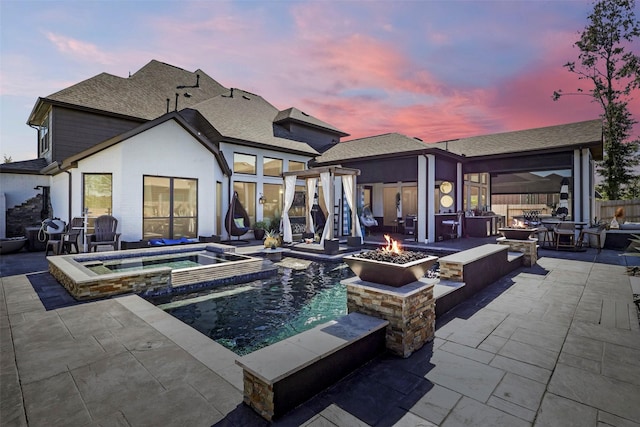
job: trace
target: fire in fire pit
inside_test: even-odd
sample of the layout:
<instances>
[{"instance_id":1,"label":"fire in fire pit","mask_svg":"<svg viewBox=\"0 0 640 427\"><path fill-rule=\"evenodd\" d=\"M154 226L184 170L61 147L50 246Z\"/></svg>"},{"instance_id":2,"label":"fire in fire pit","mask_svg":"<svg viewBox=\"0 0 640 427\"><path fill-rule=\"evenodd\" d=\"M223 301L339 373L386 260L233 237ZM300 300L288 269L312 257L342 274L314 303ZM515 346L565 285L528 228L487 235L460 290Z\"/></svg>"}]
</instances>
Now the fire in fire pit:
<instances>
[{"instance_id":1,"label":"fire in fire pit","mask_svg":"<svg viewBox=\"0 0 640 427\"><path fill-rule=\"evenodd\" d=\"M513 219L512 226L499 228L498 231L502 233L504 237L508 239L519 240L528 240L529 237L538 230L537 228L528 226L525 222L517 219Z\"/></svg>"},{"instance_id":2,"label":"fire in fire pit","mask_svg":"<svg viewBox=\"0 0 640 427\"><path fill-rule=\"evenodd\" d=\"M351 256L347 256L343 259L356 275L366 281L397 287L413 282L424 276L435 263L438 258L434 256L430 256L422 252L402 250L398 242L385 235L387 246Z\"/></svg>"},{"instance_id":3,"label":"fire in fire pit","mask_svg":"<svg viewBox=\"0 0 640 427\"><path fill-rule=\"evenodd\" d=\"M402 250L399 242L393 239L388 235L384 235L385 240L387 241L387 245L373 250L354 255L354 257L365 259L387 262L398 264L405 264L417 260L425 258L427 255L422 252L418 252Z\"/></svg>"}]
</instances>

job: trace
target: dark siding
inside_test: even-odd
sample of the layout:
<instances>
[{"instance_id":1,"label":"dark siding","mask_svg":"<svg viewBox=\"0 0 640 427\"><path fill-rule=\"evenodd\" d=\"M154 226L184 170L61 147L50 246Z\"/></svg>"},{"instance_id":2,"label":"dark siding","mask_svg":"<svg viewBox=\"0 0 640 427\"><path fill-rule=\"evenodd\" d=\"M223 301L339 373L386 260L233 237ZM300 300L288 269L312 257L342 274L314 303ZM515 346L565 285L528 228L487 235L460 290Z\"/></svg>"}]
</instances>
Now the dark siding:
<instances>
[{"instance_id":1,"label":"dark siding","mask_svg":"<svg viewBox=\"0 0 640 427\"><path fill-rule=\"evenodd\" d=\"M325 132L319 129L312 128L296 123L290 123L289 130L295 140L305 142L317 151L321 152L329 147L339 141L340 137L330 132Z\"/></svg>"},{"instance_id":2,"label":"dark siding","mask_svg":"<svg viewBox=\"0 0 640 427\"><path fill-rule=\"evenodd\" d=\"M357 177L358 184L388 183L401 181L406 182L416 182L418 175L417 157L409 157L411 158L389 159L383 159L352 162L342 162L343 167L361 169L361 175Z\"/></svg>"},{"instance_id":3,"label":"dark siding","mask_svg":"<svg viewBox=\"0 0 640 427\"><path fill-rule=\"evenodd\" d=\"M573 164L573 152L564 152L562 153L551 153L539 154L528 156L521 153L518 157L508 158L496 158L492 159L486 158L478 160L472 160L465 163L463 169L465 173L500 172L526 172L544 170L571 169Z\"/></svg>"},{"instance_id":4,"label":"dark siding","mask_svg":"<svg viewBox=\"0 0 640 427\"><path fill-rule=\"evenodd\" d=\"M436 156L435 165L436 163L435 180L444 180L454 182L456 182L457 176L457 162L441 158Z\"/></svg>"},{"instance_id":5,"label":"dark siding","mask_svg":"<svg viewBox=\"0 0 640 427\"><path fill-rule=\"evenodd\" d=\"M52 136L53 161L61 161L101 142L130 130L140 125L140 122L101 115L58 107L54 107L53 118L54 122Z\"/></svg>"}]
</instances>

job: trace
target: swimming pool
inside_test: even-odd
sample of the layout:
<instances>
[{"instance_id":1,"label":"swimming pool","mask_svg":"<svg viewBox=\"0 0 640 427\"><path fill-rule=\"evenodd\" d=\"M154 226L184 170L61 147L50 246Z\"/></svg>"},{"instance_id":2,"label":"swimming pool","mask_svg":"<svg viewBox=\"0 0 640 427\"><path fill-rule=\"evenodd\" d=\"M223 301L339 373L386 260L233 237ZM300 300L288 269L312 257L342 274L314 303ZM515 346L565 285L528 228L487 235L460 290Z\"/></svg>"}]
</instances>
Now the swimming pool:
<instances>
[{"instance_id":1,"label":"swimming pool","mask_svg":"<svg viewBox=\"0 0 640 427\"><path fill-rule=\"evenodd\" d=\"M153 298L152 302L172 315L240 355L244 355L346 314L346 288L339 282L354 275L345 263L325 263L297 260L305 263L306 268L302 269L279 267L279 275L242 284L168 298Z\"/></svg>"},{"instance_id":2,"label":"swimming pool","mask_svg":"<svg viewBox=\"0 0 640 427\"><path fill-rule=\"evenodd\" d=\"M122 271L141 270L159 267L168 267L172 269L176 269L189 268L243 260L249 259L245 256L232 253L205 251L198 251L174 254L164 254L145 256L140 256L133 258L121 258L101 260L94 260L81 263L87 268L97 274L108 274Z\"/></svg>"}]
</instances>

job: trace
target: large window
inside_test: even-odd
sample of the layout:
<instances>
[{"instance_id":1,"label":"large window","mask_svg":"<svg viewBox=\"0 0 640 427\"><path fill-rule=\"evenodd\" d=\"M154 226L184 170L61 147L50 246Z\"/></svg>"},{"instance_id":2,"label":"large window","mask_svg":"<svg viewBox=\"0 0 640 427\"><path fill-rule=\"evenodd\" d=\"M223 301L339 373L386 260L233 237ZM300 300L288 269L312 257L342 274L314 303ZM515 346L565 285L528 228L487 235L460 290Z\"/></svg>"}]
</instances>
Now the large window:
<instances>
[{"instance_id":1,"label":"large window","mask_svg":"<svg viewBox=\"0 0 640 427\"><path fill-rule=\"evenodd\" d=\"M263 176L271 176L278 177L282 175L283 169L283 163L282 159L278 159L265 157L263 159Z\"/></svg>"},{"instance_id":2,"label":"large window","mask_svg":"<svg viewBox=\"0 0 640 427\"><path fill-rule=\"evenodd\" d=\"M234 172L237 173L256 175L256 155L251 155L239 153L234 153Z\"/></svg>"},{"instance_id":3,"label":"large window","mask_svg":"<svg viewBox=\"0 0 640 427\"><path fill-rule=\"evenodd\" d=\"M197 237L197 180L193 179L166 177L144 176L144 195L143 234L145 239L158 238L166 238L175 239L183 237L192 238Z\"/></svg>"},{"instance_id":4,"label":"large window","mask_svg":"<svg viewBox=\"0 0 640 427\"><path fill-rule=\"evenodd\" d=\"M247 212L249 216L251 224L255 223L256 219L256 183L250 182L234 182L233 187L234 191L238 193L238 197L240 202Z\"/></svg>"},{"instance_id":5,"label":"large window","mask_svg":"<svg viewBox=\"0 0 640 427\"><path fill-rule=\"evenodd\" d=\"M488 173L481 173L479 174L465 174L464 177L465 182L464 185L464 189L463 210L471 210L476 209L483 210L488 207Z\"/></svg>"},{"instance_id":6,"label":"large window","mask_svg":"<svg viewBox=\"0 0 640 427\"><path fill-rule=\"evenodd\" d=\"M88 209L90 220L88 224L91 228L93 219L99 216L112 214L112 174L97 174L85 173L83 176L83 209Z\"/></svg>"},{"instance_id":7,"label":"large window","mask_svg":"<svg viewBox=\"0 0 640 427\"><path fill-rule=\"evenodd\" d=\"M288 165L288 170L291 171L301 171L305 170L305 163L291 160L289 160Z\"/></svg>"},{"instance_id":8,"label":"large window","mask_svg":"<svg viewBox=\"0 0 640 427\"><path fill-rule=\"evenodd\" d=\"M44 153L50 150L50 119L51 115L49 113L43 121L38 130L39 143L39 147L40 153Z\"/></svg>"},{"instance_id":9,"label":"large window","mask_svg":"<svg viewBox=\"0 0 640 427\"><path fill-rule=\"evenodd\" d=\"M283 186L280 184L263 184L263 194L266 202L263 205L263 219L273 220L276 218L280 218L282 213L283 199Z\"/></svg>"}]
</instances>

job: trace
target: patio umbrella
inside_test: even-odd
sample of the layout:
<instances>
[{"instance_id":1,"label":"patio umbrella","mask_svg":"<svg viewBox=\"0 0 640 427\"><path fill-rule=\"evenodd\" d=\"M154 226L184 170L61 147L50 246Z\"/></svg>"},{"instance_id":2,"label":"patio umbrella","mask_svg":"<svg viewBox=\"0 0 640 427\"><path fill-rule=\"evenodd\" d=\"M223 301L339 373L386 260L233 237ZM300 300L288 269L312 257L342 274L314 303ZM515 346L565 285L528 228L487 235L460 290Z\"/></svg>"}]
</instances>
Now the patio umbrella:
<instances>
[{"instance_id":1,"label":"patio umbrella","mask_svg":"<svg viewBox=\"0 0 640 427\"><path fill-rule=\"evenodd\" d=\"M569 182L568 178L564 177L561 182L559 206L556 212L559 217L565 218L568 214L568 209L569 187Z\"/></svg>"}]
</instances>

